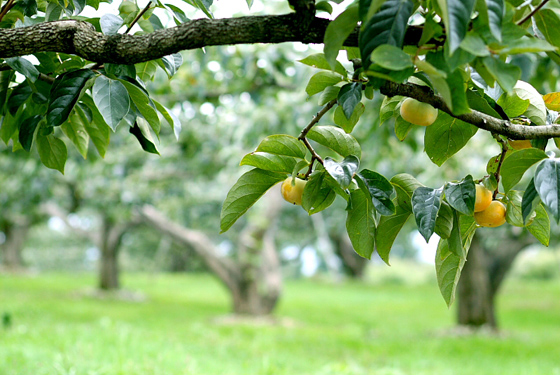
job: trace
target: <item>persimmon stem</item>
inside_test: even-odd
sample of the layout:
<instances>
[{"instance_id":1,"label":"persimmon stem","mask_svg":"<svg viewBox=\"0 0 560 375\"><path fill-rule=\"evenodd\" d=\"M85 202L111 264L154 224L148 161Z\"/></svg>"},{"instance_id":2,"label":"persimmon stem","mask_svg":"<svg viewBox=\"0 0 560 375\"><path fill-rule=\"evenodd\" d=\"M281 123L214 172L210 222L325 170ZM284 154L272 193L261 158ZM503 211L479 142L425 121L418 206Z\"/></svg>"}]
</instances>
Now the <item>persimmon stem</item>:
<instances>
[{"instance_id":1,"label":"persimmon stem","mask_svg":"<svg viewBox=\"0 0 560 375\"><path fill-rule=\"evenodd\" d=\"M497 185L495 190L493 193L492 199L495 200L497 196L499 188L499 184L500 178L501 168L505 159L507 151L508 151L508 145L507 141L502 138L498 135L493 133L492 135L501 146L502 150L496 171L494 174L495 180L496 178L496 183Z\"/></svg>"}]
</instances>

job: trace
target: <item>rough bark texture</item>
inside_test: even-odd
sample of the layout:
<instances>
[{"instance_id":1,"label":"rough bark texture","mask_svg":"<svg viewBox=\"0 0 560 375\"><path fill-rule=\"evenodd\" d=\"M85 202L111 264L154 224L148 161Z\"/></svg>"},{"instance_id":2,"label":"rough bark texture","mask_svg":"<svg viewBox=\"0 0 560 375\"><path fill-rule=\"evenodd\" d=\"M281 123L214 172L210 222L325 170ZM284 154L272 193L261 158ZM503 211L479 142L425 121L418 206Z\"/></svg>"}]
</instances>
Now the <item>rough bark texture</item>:
<instances>
[{"instance_id":1,"label":"rough bark texture","mask_svg":"<svg viewBox=\"0 0 560 375\"><path fill-rule=\"evenodd\" d=\"M505 277L510 269L517 255L524 249L535 242L534 238L524 232L517 235L510 235L500 239L498 243L488 247L479 233L475 234L457 288L457 308L458 324L471 327L477 327L486 326L494 329L498 327L495 311L495 303L496 295Z\"/></svg>"},{"instance_id":2,"label":"rough bark texture","mask_svg":"<svg viewBox=\"0 0 560 375\"><path fill-rule=\"evenodd\" d=\"M178 243L191 249L202 258L207 266L229 290L232 296L232 311L237 314L258 316L270 314L276 306L282 287L282 282L280 262L274 244L274 225L250 225L242 232L237 248L237 255L235 259L222 256L213 244L211 239L200 231L192 230L171 221L152 206L144 206L139 213L147 224L172 238ZM267 211L267 216L274 217L280 208L278 202L273 202ZM271 224L265 216L262 222Z\"/></svg>"},{"instance_id":3,"label":"rough bark texture","mask_svg":"<svg viewBox=\"0 0 560 375\"><path fill-rule=\"evenodd\" d=\"M24 244L30 225L26 222L4 222L0 230L5 234L5 242L0 247L2 258L2 268L11 271L16 271L24 268L22 253Z\"/></svg>"}]
</instances>

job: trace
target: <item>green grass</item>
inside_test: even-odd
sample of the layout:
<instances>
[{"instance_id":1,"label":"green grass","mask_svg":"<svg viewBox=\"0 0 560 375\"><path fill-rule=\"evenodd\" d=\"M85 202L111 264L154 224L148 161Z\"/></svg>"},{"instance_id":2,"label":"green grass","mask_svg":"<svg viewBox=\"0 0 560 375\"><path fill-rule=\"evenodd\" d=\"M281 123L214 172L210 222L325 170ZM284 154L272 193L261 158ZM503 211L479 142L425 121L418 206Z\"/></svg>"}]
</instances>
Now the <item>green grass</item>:
<instances>
[{"instance_id":1,"label":"green grass","mask_svg":"<svg viewBox=\"0 0 560 375\"><path fill-rule=\"evenodd\" d=\"M529 374L560 375L560 289L559 283L544 283L511 281L506 284L498 302L499 318L503 333L497 336L488 334L460 335L453 333L454 310L447 309L434 283L412 285L347 283L338 284L316 281L295 281L287 283L282 301L277 311L277 324L222 319L229 312L229 299L221 285L209 276L191 275L126 275L123 282L128 288L145 294L145 302L93 298L85 292L96 283L93 276L63 274L35 276L0 276L0 313L10 312L13 323L9 329L0 329L0 375L65 375L286 374L464 375Z\"/></svg>"}]
</instances>

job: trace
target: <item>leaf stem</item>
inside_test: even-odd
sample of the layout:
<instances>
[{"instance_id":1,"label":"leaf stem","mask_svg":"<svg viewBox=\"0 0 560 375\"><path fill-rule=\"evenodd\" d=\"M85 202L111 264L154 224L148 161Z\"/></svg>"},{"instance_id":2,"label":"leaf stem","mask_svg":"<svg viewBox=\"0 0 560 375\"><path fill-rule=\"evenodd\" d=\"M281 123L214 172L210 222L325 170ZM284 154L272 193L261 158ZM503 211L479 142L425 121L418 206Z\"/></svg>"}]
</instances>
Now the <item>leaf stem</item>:
<instances>
[{"instance_id":1,"label":"leaf stem","mask_svg":"<svg viewBox=\"0 0 560 375\"><path fill-rule=\"evenodd\" d=\"M128 34L141 17L150 9L152 2L151 0L150 0L144 9L141 10L134 19L125 32L125 34Z\"/></svg>"},{"instance_id":2,"label":"leaf stem","mask_svg":"<svg viewBox=\"0 0 560 375\"><path fill-rule=\"evenodd\" d=\"M533 9L529 14L517 23L518 26L522 25L530 19L545 5L550 1L548 0L543 0L540 4Z\"/></svg>"},{"instance_id":3,"label":"leaf stem","mask_svg":"<svg viewBox=\"0 0 560 375\"><path fill-rule=\"evenodd\" d=\"M498 193L499 187L500 176L501 168L506 156L506 154L508 150L508 146L507 141L502 138L498 135L494 133L492 135L501 146L502 150L496 171L494 174L496 181L497 186L495 191L493 193L492 199L495 200Z\"/></svg>"}]
</instances>

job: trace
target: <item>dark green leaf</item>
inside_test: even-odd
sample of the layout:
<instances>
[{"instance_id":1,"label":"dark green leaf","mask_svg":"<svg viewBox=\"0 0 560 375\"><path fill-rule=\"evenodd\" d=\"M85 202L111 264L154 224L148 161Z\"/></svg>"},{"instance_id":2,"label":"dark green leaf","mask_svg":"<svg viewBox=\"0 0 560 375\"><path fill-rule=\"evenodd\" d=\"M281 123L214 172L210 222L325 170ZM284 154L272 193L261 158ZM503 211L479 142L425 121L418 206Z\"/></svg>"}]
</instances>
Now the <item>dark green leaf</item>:
<instances>
[{"instance_id":1,"label":"dark green leaf","mask_svg":"<svg viewBox=\"0 0 560 375\"><path fill-rule=\"evenodd\" d=\"M86 84L89 79L96 74L89 69L82 69L62 74L57 77L52 87L47 112L47 124L50 126L58 126L65 122L80 96L82 89Z\"/></svg>"},{"instance_id":2,"label":"dark green leaf","mask_svg":"<svg viewBox=\"0 0 560 375\"><path fill-rule=\"evenodd\" d=\"M396 206L396 214L389 216L382 216L377 227L376 238L376 248L379 255L385 263L389 264L389 254L393 244L398 234L408 219L411 214L411 212L400 206Z\"/></svg>"},{"instance_id":3,"label":"dark green leaf","mask_svg":"<svg viewBox=\"0 0 560 375\"><path fill-rule=\"evenodd\" d=\"M3 107L6 102L7 94L9 89L9 85L14 75L14 72L10 70L6 70L8 71L0 71L0 115L4 113Z\"/></svg>"},{"instance_id":4,"label":"dark green leaf","mask_svg":"<svg viewBox=\"0 0 560 375\"><path fill-rule=\"evenodd\" d=\"M375 224L373 206L372 201L366 196L362 190L353 190L351 193L352 209L348 211L348 214L346 224L347 231L355 251L361 256L367 259L370 259L375 247Z\"/></svg>"},{"instance_id":5,"label":"dark green leaf","mask_svg":"<svg viewBox=\"0 0 560 375\"><path fill-rule=\"evenodd\" d=\"M226 231L270 188L277 183L284 180L286 178L285 174L276 173L257 169L254 169L241 176L228 193L222 208L220 220L220 227L222 233Z\"/></svg>"},{"instance_id":6,"label":"dark green leaf","mask_svg":"<svg viewBox=\"0 0 560 375\"><path fill-rule=\"evenodd\" d=\"M453 214L454 210L444 201L442 201L438 215L436 219L436 224L434 230L436 234L442 238L446 239L450 237L453 226Z\"/></svg>"},{"instance_id":7,"label":"dark green leaf","mask_svg":"<svg viewBox=\"0 0 560 375\"><path fill-rule=\"evenodd\" d=\"M137 85L125 80L119 80L124 86L138 110L158 137L161 128L161 124L154 105L145 91Z\"/></svg>"},{"instance_id":8,"label":"dark green leaf","mask_svg":"<svg viewBox=\"0 0 560 375\"><path fill-rule=\"evenodd\" d=\"M560 201L559 197L560 193L559 191L560 187L560 159L548 159L541 162L537 168L534 179L535 188L544 204L550 211L557 222L560 222Z\"/></svg>"},{"instance_id":9,"label":"dark green leaf","mask_svg":"<svg viewBox=\"0 0 560 375\"><path fill-rule=\"evenodd\" d=\"M435 227L436 219L441 203L441 199L442 189L434 189L427 187L419 187L414 192L411 199L412 207L419 233L425 238L426 242L428 242L434 231Z\"/></svg>"},{"instance_id":10,"label":"dark green leaf","mask_svg":"<svg viewBox=\"0 0 560 375\"><path fill-rule=\"evenodd\" d=\"M64 168L67 157L67 150L63 141L57 138L53 134L45 136L38 134L36 140L38 153L43 164L48 168L57 170L64 174Z\"/></svg>"},{"instance_id":11,"label":"dark green leaf","mask_svg":"<svg viewBox=\"0 0 560 375\"><path fill-rule=\"evenodd\" d=\"M137 118L137 120L134 125L130 129L130 133L136 137L140 144L143 150L147 152L160 155L158 151L153 138L150 131L149 124L145 120L141 118Z\"/></svg>"},{"instance_id":12,"label":"dark green leaf","mask_svg":"<svg viewBox=\"0 0 560 375\"><path fill-rule=\"evenodd\" d=\"M338 99L338 103L340 107L342 107L343 112L347 119L351 119L353 113L355 108L361 100L362 94L362 82L354 82L342 86L339 92Z\"/></svg>"},{"instance_id":13,"label":"dark green leaf","mask_svg":"<svg viewBox=\"0 0 560 375\"><path fill-rule=\"evenodd\" d=\"M498 58L487 56L482 59L484 65L488 71L492 76L506 92L511 92L515 84L521 77L521 72L520 68L515 65L506 63L502 61Z\"/></svg>"},{"instance_id":14,"label":"dark green leaf","mask_svg":"<svg viewBox=\"0 0 560 375\"><path fill-rule=\"evenodd\" d=\"M14 116L18 111L22 105L26 102L31 95L32 91L32 88L26 80L14 88L11 93L8 99L7 104L8 112Z\"/></svg>"},{"instance_id":15,"label":"dark green leaf","mask_svg":"<svg viewBox=\"0 0 560 375\"><path fill-rule=\"evenodd\" d=\"M475 0L448 0L446 1L438 1L438 3L441 7L444 23L446 26L447 42L449 46L449 54L452 54L460 45L467 32L473 10L474 10Z\"/></svg>"},{"instance_id":16,"label":"dark green leaf","mask_svg":"<svg viewBox=\"0 0 560 375\"><path fill-rule=\"evenodd\" d=\"M351 135L346 133L340 128L333 126L314 126L309 132L306 137L336 152L341 156L346 157L353 154L359 158L361 157L361 150L360 145L356 139Z\"/></svg>"},{"instance_id":17,"label":"dark green leaf","mask_svg":"<svg viewBox=\"0 0 560 375\"><path fill-rule=\"evenodd\" d=\"M447 183L444 189L445 197L450 206L463 214L472 216L474 212L474 207L476 199L476 191L472 176L468 175L460 183Z\"/></svg>"},{"instance_id":18,"label":"dark green leaf","mask_svg":"<svg viewBox=\"0 0 560 375\"><path fill-rule=\"evenodd\" d=\"M5 60L8 65L14 70L20 73L30 80L31 82L35 82L38 78L40 73L37 69L31 62L26 59L22 57L13 57L11 58L6 58Z\"/></svg>"},{"instance_id":19,"label":"dark green leaf","mask_svg":"<svg viewBox=\"0 0 560 375\"><path fill-rule=\"evenodd\" d=\"M541 201L537 191L534 184L534 178L532 178L525 191L522 198L522 212L523 222L525 225L528 223L528 219L535 210Z\"/></svg>"},{"instance_id":20,"label":"dark green leaf","mask_svg":"<svg viewBox=\"0 0 560 375\"><path fill-rule=\"evenodd\" d=\"M453 223L452 230L448 239L447 240L447 244L450 252L457 256L461 258L466 259L466 253L462 243L460 223L460 217L458 211L452 210Z\"/></svg>"},{"instance_id":21,"label":"dark green leaf","mask_svg":"<svg viewBox=\"0 0 560 375\"><path fill-rule=\"evenodd\" d=\"M393 215L395 212L395 206L391 199L394 192L393 186L385 177L378 173L370 170L364 169L356 175L358 179L362 181L364 185L360 185L360 189L363 186L368 189L365 191L372 200L375 209L382 215Z\"/></svg>"},{"instance_id":22,"label":"dark green leaf","mask_svg":"<svg viewBox=\"0 0 560 375\"><path fill-rule=\"evenodd\" d=\"M114 131L130 109L130 98L127 90L123 84L120 81L111 79L104 76L98 76L95 82L92 91L95 104L109 127Z\"/></svg>"},{"instance_id":23,"label":"dark green leaf","mask_svg":"<svg viewBox=\"0 0 560 375\"><path fill-rule=\"evenodd\" d=\"M23 148L28 152L30 151L32 144L34 134L37 127L42 118L42 116L37 115L32 117L28 118L22 122L19 131L19 141Z\"/></svg>"},{"instance_id":24,"label":"dark green leaf","mask_svg":"<svg viewBox=\"0 0 560 375\"><path fill-rule=\"evenodd\" d=\"M323 170L319 171L315 171L311 174L307 183L305 186L302 199L302 207L311 215L327 208L334 202L336 195L335 191L325 183L326 172Z\"/></svg>"},{"instance_id":25,"label":"dark green leaf","mask_svg":"<svg viewBox=\"0 0 560 375\"><path fill-rule=\"evenodd\" d=\"M488 25L492 34L498 41L502 41L502 21L504 16L505 8L505 0L477 0L477 8L479 15L484 22L484 23Z\"/></svg>"}]
</instances>

